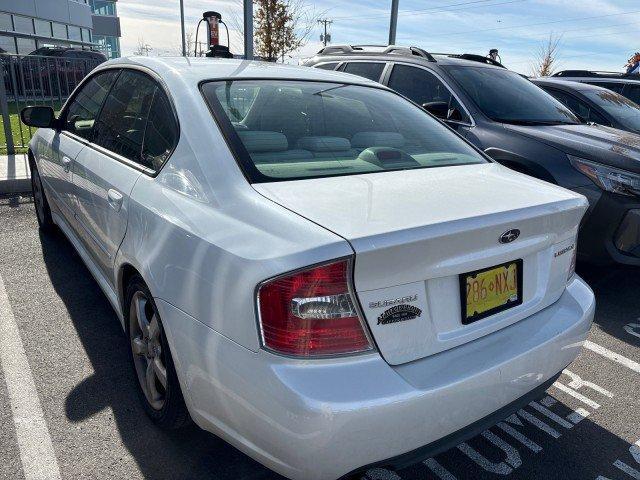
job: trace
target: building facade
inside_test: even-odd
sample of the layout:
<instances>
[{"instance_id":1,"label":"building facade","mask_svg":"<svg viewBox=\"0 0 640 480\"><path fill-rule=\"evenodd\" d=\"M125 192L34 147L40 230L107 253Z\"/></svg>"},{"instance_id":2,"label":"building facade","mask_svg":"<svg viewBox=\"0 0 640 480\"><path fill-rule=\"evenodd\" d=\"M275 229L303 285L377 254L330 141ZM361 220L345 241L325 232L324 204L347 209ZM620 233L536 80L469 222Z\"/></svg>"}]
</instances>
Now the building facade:
<instances>
[{"instance_id":1,"label":"building facade","mask_svg":"<svg viewBox=\"0 0 640 480\"><path fill-rule=\"evenodd\" d=\"M41 47L58 46L100 50L110 58L120 57L120 25L115 0L0 0L0 53L8 53L26 55Z\"/></svg>"}]
</instances>

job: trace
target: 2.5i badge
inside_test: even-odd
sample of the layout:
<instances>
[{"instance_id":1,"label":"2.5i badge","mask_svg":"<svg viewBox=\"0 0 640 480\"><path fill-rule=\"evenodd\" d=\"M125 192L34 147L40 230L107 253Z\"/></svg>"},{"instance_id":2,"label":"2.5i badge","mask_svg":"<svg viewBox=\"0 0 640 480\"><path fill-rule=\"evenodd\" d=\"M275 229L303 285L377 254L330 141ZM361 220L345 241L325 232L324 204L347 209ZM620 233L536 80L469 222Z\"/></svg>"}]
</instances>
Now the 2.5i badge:
<instances>
[{"instance_id":1,"label":"2.5i badge","mask_svg":"<svg viewBox=\"0 0 640 480\"><path fill-rule=\"evenodd\" d=\"M421 316L422 310L414 306L405 304L395 306L383 312L378 318L378 325L383 325L400 322L411 320Z\"/></svg>"}]
</instances>

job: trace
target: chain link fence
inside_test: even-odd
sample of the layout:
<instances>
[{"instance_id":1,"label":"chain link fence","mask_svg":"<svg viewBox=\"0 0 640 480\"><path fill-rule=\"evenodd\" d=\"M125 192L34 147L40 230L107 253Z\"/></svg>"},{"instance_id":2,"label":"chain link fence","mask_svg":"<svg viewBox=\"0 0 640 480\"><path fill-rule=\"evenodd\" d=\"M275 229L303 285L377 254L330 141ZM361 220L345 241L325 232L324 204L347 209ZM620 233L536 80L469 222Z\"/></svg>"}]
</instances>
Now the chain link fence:
<instances>
[{"instance_id":1,"label":"chain link fence","mask_svg":"<svg viewBox=\"0 0 640 480\"><path fill-rule=\"evenodd\" d=\"M21 123L19 116L21 110L27 106L50 105L57 113L76 87L90 71L102 62L97 59L88 58L50 57L30 55L16 55L0 54L0 68L3 78L0 85L0 154L9 155L25 152L34 130Z\"/></svg>"}]
</instances>

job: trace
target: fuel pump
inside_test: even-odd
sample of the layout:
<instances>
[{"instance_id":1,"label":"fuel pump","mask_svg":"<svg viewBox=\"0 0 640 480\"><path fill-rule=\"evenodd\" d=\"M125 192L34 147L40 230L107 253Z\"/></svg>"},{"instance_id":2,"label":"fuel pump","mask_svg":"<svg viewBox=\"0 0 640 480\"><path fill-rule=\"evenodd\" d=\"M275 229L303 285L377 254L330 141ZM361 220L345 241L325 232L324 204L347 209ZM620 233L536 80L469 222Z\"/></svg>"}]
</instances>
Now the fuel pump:
<instances>
[{"instance_id":1,"label":"fuel pump","mask_svg":"<svg viewBox=\"0 0 640 480\"><path fill-rule=\"evenodd\" d=\"M205 22L207 26L207 51L206 56L210 57L233 58L233 54L229 50L230 45L229 32L227 25L223 21L220 13L213 11L204 12L203 17L198 24L196 32L196 54L197 56L198 38L199 30L201 23ZM227 37L227 46L220 45L219 36L220 24L225 26Z\"/></svg>"}]
</instances>

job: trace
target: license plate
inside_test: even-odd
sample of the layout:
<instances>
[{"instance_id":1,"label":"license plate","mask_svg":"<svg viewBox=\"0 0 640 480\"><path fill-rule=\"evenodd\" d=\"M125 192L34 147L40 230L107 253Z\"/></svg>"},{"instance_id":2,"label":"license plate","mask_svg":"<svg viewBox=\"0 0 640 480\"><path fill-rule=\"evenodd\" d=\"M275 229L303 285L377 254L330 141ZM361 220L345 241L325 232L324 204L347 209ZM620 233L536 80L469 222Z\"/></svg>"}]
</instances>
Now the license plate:
<instances>
[{"instance_id":1,"label":"license plate","mask_svg":"<svg viewBox=\"0 0 640 480\"><path fill-rule=\"evenodd\" d=\"M515 260L504 264L464 274L460 276L462 308L462 324L469 324L497 313L516 306L522 304L522 260Z\"/></svg>"}]
</instances>

